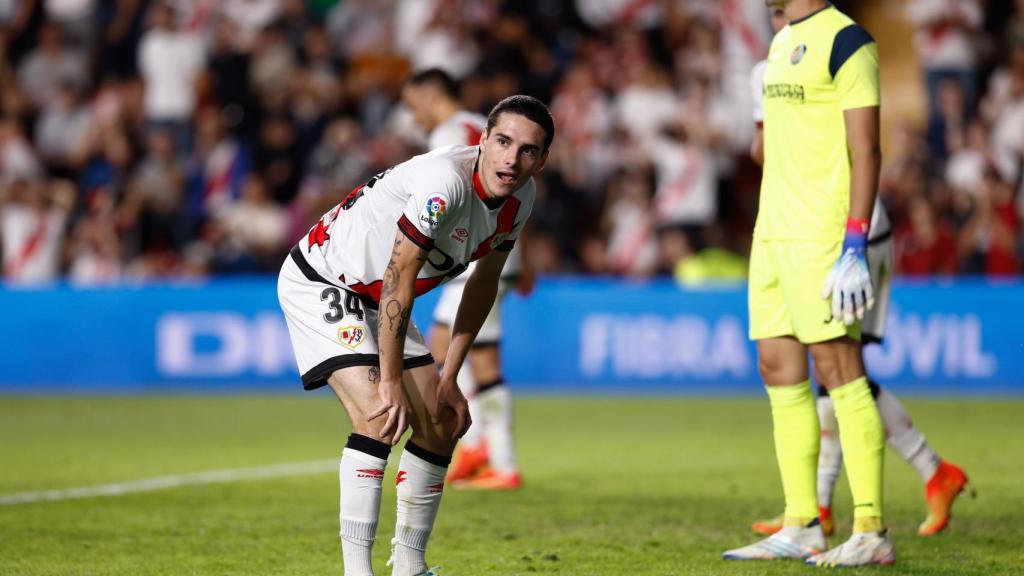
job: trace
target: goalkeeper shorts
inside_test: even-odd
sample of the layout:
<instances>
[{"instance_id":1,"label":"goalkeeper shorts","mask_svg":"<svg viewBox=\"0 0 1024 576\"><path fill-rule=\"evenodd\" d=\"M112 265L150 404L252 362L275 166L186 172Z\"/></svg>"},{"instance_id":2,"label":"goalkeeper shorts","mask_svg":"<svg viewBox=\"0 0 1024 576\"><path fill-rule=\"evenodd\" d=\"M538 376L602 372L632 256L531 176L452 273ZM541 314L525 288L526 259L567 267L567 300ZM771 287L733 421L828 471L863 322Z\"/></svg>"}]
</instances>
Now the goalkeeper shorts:
<instances>
[{"instance_id":1,"label":"goalkeeper shorts","mask_svg":"<svg viewBox=\"0 0 1024 576\"><path fill-rule=\"evenodd\" d=\"M753 340L791 336L805 344L822 342L845 336L860 340L860 322L848 327L839 319L832 316L831 299L822 298L822 290L828 274L840 255L841 242L831 242L760 240L755 238L751 250L748 287L749 337Z\"/></svg>"}]
</instances>

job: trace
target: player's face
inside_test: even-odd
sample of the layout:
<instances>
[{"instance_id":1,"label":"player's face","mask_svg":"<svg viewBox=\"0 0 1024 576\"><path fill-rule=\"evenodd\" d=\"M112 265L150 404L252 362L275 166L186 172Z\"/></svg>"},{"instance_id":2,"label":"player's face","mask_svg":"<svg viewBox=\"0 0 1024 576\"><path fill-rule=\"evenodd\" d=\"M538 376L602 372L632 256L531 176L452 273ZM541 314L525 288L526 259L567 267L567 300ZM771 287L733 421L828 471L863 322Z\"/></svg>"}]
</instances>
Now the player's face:
<instances>
[{"instance_id":1,"label":"player's face","mask_svg":"<svg viewBox=\"0 0 1024 576\"><path fill-rule=\"evenodd\" d=\"M501 198L509 195L526 183L528 179L542 170L549 154L543 147L546 134L541 126L521 115L506 112L500 115L493 129L484 132L480 145L481 150L479 170L484 187L489 196Z\"/></svg>"},{"instance_id":2,"label":"player's face","mask_svg":"<svg viewBox=\"0 0 1024 576\"><path fill-rule=\"evenodd\" d=\"M428 132L435 128L430 111L429 95L425 86L418 86L406 85L402 91L402 101L410 110L416 123L424 130Z\"/></svg>"},{"instance_id":3,"label":"player's face","mask_svg":"<svg viewBox=\"0 0 1024 576\"><path fill-rule=\"evenodd\" d=\"M787 22L783 8L780 7L771 9L771 21L773 30L777 33L784 27L786 26Z\"/></svg>"}]
</instances>

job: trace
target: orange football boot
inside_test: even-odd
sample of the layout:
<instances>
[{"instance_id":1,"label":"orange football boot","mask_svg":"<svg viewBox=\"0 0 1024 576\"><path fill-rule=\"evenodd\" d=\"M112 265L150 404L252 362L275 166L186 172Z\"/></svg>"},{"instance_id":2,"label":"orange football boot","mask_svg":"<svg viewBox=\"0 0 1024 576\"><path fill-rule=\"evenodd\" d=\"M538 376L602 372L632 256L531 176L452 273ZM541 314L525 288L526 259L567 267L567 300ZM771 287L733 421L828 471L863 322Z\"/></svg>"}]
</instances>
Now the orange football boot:
<instances>
[{"instance_id":1,"label":"orange football boot","mask_svg":"<svg viewBox=\"0 0 1024 576\"><path fill-rule=\"evenodd\" d=\"M457 447L452 463L449 468L446 480L449 482L453 482L466 480L476 475L480 470L486 466L489 460L489 453L486 441L481 441L478 445L474 447L461 444Z\"/></svg>"},{"instance_id":2,"label":"orange football boot","mask_svg":"<svg viewBox=\"0 0 1024 576\"><path fill-rule=\"evenodd\" d=\"M477 490L514 490L522 487L522 479L518 470L511 472L500 472L490 468L487 468L472 478L452 484L456 489Z\"/></svg>"},{"instance_id":3,"label":"orange football boot","mask_svg":"<svg viewBox=\"0 0 1024 576\"><path fill-rule=\"evenodd\" d=\"M961 468L951 463L944 461L940 461L938 469L926 485L926 502L929 510L929 514L918 530L919 535L926 536L933 535L945 529L951 518L951 509L958 496L968 487L968 478ZM973 499L976 493L972 490L968 490Z\"/></svg>"}]
</instances>

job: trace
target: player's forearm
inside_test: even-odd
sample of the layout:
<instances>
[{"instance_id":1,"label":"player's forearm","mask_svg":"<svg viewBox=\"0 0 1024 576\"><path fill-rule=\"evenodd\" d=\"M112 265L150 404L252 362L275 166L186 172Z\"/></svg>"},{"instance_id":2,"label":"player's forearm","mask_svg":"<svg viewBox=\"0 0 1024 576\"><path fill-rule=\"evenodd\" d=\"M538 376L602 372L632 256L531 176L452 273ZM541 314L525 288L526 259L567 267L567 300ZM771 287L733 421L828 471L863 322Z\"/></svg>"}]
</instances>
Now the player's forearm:
<instances>
[{"instance_id":1,"label":"player's forearm","mask_svg":"<svg viewBox=\"0 0 1024 576\"><path fill-rule=\"evenodd\" d=\"M861 150L855 151L851 150L851 171L850 210L849 217L853 219L870 221L877 193L881 160L880 152L877 143L873 146L866 146Z\"/></svg>"},{"instance_id":2,"label":"player's forearm","mask_svg":"<svg viewBox=\"0 0 1024 576\"><path fill-rule=\"evenodd\" d=\"M414 286L415 278L407 274L401 274L397 268L389 265L383 280L378 327L378 341L381 378L386 381L400 381L402 376L404 344L410 321L414 296Z\"/></svg>"},{"instance_id":3,"label":"player's forearm","mask_svg":"<svg viewBox=\"0 0 1024 576\"><path fill-rule=\"evenodd\" d=\"M452 332L451 341L445 362L445 370L457 370L462 364L483 323L493 306L496 297L499 281L498 277L490 278L480 278L477 273L468 279L458 310Z\"/></svg>"},{"instance_id":4,"label":"player's forearm","mask_svg":"<svg viewBox=\"0 0 1024 576\"><path fill-rule=\"evenodd\" d=\"M847 144L850 152L851 170L849 219L869 222L871 217L877 192L881 159L879 140L879 111L878 106L848 110L844 113L847 132Z\"/></svg>"}]
</instances>

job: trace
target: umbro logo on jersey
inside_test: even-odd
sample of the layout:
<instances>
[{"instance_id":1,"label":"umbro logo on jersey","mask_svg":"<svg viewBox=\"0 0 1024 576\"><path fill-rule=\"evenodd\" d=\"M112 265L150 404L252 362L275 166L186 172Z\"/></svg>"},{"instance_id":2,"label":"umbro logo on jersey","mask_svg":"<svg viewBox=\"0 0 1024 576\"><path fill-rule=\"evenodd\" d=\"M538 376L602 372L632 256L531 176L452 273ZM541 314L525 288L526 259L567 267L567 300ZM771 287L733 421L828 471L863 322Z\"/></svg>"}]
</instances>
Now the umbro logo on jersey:
<instances>
[{"instance_id":1,"label":"umbro logo on jersey","mask_svg":"<svg viewBox=\"0 0 1024 576\"><path fill-rule=\"evenodd\" d=\"M361 344L365 338L365 331L363 327L357 326L347 326L338 328L337 337L340 343L344 346L353 350Z\"/></svg>"},{"instance_id":2,"label":"umbro logo on jersey","mask_svg":"<svg viewBox=\"0 0 1024 576\"><path fill-rule=\"evenodd\" d=\"M357 477L362 478L368 478L379 479L383 478L384 470L380 469L356 469Z\"/></svg>"},{"instance_id":3,"label":"umbro logo on jersey","mask_svg":"<svg viewBox=\"0 0 1024 576\"><path fill-rule=\"evenodd\" d=\"M452 238L461 243L466 241L469 235L468 229L463 228L456 228L453 234L452 233Z\"/></svg>"},{"instance_id":4,"label":"umbro logo on jersey","mask_svg":"<svg viewBox=\"0 0 1024 576\"><path fill-rule=\"evenodd\" d=\"M790 61L793 66L799 63L807 52L807 46L804 44L799 44L790 55Z\"/></svg>"}]
</instances>

